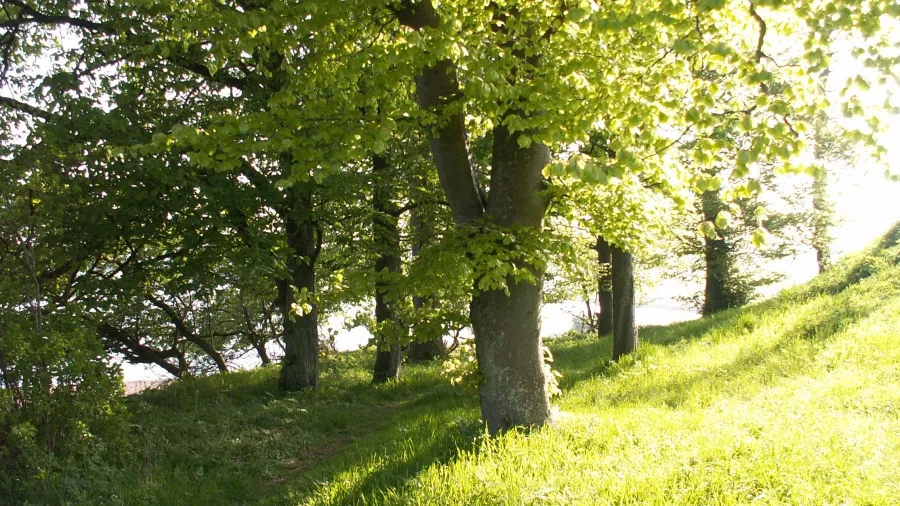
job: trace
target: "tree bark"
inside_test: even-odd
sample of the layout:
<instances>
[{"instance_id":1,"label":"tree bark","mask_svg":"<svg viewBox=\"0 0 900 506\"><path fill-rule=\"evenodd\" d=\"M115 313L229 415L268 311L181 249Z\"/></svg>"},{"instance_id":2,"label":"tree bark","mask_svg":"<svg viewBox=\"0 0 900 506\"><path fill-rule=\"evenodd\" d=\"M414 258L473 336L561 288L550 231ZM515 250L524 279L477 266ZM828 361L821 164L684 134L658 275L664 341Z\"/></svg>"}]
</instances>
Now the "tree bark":
<instances>
[{"instance_id":1,"label":"tree bark","mask_svg":"<svg viewBox=\"0 0 900 506\"><path fill-rule=\"evenodd\" d=\"M268 354L264 343L260 344L261 343L256 343L252 345L257 353L257 354L261 361L261 364L265 366L270 364L271 360Z\"/></svg>"},{"instance_id":2,"label":"tree bark","mask_svg":"<svg viewBox=\"0 0 900 506\"><path fill-rule=\"evenodd\" d=\"M373 373L373 383L381 383L399 379L402 359L401 346L399 342L401 327L389 298L388 292L393 282L392 278L401 274L401 266L400 235L395 206L391 203L390 177L387 159L382 156L373 156L373 174L374 178L373 205L375 213L373 224L374 240L376 251L375 269L376 273L375 308L376 321L378 328L376 358Z\"/></svg>"},{"instance_id":3,"label":"tree bark","mask_svg":"<svg viewBox=\"0 0 900 506\"><path fill-rule=\"evenodd\" d=\"M248 308L244 303L242 293L241 295L241 310L244 317L244 322L247 329L246 332L247 338L253 347L261 361L263 366L270 364L271 360L266 349L266 340L263 336L265 333L265 326L263 329L263 335L261 335L256 331Z\"/></svg>"},{"instance_id":4,"label":"tree bark","mask_svg":"<svg viewBox=\"0 0 900 506\"><path fill-rule=\"evenodd\" d=\"M639 344L638 330L635 324L635 299L633 261L632 254L623 250L616 246L611 246L612 274L613 306L613 360L617 360L621 357L634 352Z\"/></svg>"},{"instance_id":5,"label":"tree bark","mask_svg":"<svg viewBox=\"0 0 900 506\"><path fill-rule=\"evenodd\" d=\"M319 252L321 238L311 217L312 211L311 191L294 186L290 192L293 205L285 214L284 219L286 239L289 251L288 268L290 279L279 282L279 295L282 314L285 349L279 380L279 387L287 392L310 388L318 386L319 364L319 348L317 310L314 300L307 300L312 309L296 315L292 310L296 295L305 289L310 299L315 295L315 263Z\"/></svg>"},{"instance_id":6,"label":"tree bark","mask_svg":"<svg viewBox=\"0 0 900 506\"><path fill-rule=\"evenodd\" d=\"M190 329L187 324L174 308L163 300L153 295L146 295L147 301L164 312L175 327L178 333L188 341L194 344L198 347L208 356L212 359L216 367L219 372L228 372L228 367L223 357L209 340L212 336L207 339Z\"/></svg>"},{"instance_id":7,"label":"tree bark","mask_svg":"<svg viewBox=\"0 0 900 506\"><path fill-rule=\"evenodd\" d=\"M611 268L611 255L610 244L602 237L597 237L596 250L598 254L598 261L600 269L600 274L598 282L598 294L599 312L597 317L598 325L598 337L609 335L613 329L613 298Z\"/></svg>"},{"instance_id":8,"label":"tree bark","mask_svg":"<svg viewBox=\"0 0 900 506\"><path fill-rule=\"evenodd\" d=\"M475 336L478 361L483 378L480 391L482 416L492 434L518 426L538 426L549 422L551 417L540 327L543 272L535 266L522 264L517 267L528 269L535 275L536 284L507 278L508 296L502 289L477 293L471 302L471 319ZM494 223L502 227L520 226L538 229L542 224L547 202L540 193L543 187L542 169L549 161L549 149L536 142L525 149L518 145L519 133L511 134L502 124L494 129L492 176L487 211Z\"/></svg>"},{"instance_id":9,"label":"tree bark","mask_svg":"<svg viewBox=\"0 0 900 506\"><path fill-rule=\"evenodd\" d=\"M174 346L167 350L158 350L142 344L139 339L130 335L125 331L108 323L102 323L97 326L98 334L108 350L122 353L130 363L137 363L154 364L162 368L174 377L178 378L187 372L183 353ZM177 367L168 361L169 358L176 358L179 364Z\"/></svg>"},{"instance_id":10,"label":"tree bark","mask_svg":"<svg viewBox=\"0 0 900 506\"><path fill-rule=\"evenodd\" d=\"M438 123L426 132L441 184L453 214L455 223L461 226L477 221L484 213L483 193L476 177L470 158L464 114L459 111L444 118L443 109L448 105L461 99L456 66L451 60L440 60L434 65L425 67L416 78L416 96L420 108L436 115ZM430 0L417 1L405 0L396 12L401 23L415 30L420 30L427 27L436 28L440 25L440 20Z\"/></svg>"}]
</instances>

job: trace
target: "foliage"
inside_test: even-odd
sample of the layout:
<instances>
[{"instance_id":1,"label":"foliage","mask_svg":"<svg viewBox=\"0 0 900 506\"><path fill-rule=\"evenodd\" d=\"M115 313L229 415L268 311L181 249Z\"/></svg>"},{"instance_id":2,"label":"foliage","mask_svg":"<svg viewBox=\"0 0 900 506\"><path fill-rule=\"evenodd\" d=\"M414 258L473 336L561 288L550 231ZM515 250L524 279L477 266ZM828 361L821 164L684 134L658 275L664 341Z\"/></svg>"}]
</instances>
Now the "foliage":
<instances>
[{"instance_id":1,"label":"foliage","mask_svg":"<svg viewBox=\"0 0 900 506\"><path fill-rule=\"evenodd\" d=\"M478 367L475 345L471 340L463 341L452 351L444 362L442 371L444 376L448 378L452 385L462 384L470 388L476 389L481 379L481 374Z\"/></svg>"},{"instance_id":2,"label":"foliage","mask_svg":"<svg viewBox=\"0 0 900 506\"><path fill-rule=\"evenodd\" d=\"M21 319L7 313L0 318L0 444L0 493L5 497L28 497L34 494L46 500L54 496L65 497L79 493L94 480L91 469L98 466L116 452L125 451L121 376L118 367L107 360L99 340L74 319L63 315L45 319L40 332L36 332L28 319Z\"/></svg>"},{"instance_id":3,"label":"foliage","mask_svg":"<svg viewBox=\"0 0 900 506\"><path fill-rule=\"evenodd\" d=\"M86 308L66 297L75 279L67 266L74 260L63 250L53 247L63 222L54 193L60 186L57 178L24 171L16 164L4 159L0 164L0 323L0 493L3 497L40 495L46 498L76 494L86 486L92 467L110 457L110 448L120 450L124 431L121 404L121 377L119 368L110 362L98 337L85 322Z\"/></svg>"}]
</instances>

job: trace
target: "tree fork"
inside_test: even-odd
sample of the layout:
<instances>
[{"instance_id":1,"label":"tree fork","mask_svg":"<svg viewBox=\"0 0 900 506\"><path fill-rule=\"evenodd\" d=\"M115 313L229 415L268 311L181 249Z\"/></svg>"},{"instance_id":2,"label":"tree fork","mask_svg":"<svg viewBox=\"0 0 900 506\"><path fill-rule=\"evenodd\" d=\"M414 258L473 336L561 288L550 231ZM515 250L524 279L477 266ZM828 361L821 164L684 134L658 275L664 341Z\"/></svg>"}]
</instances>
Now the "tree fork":
<instances>
[{"instance_id":1,"label":"tree fork","mask_svg":"<svg viewBox=\"0 0 900 506\"><path fill-rule=\"evenodd\" d=\"M482 376L480 392L482 415L490 433L495 434L515 427L543 425L551 421L551 415L540 330L540 313L543 273L533 265L519 265L532 271L537 283L507 279L509 295L501 289L475 293L470 308L470 316L475 336L477 357ZM441 183L458 227L472 226L487 213L493 222L502 227L516 226L537 229L541 227L548 203L541 193L543 186L542 170L549 161L549 148L538 142L518 144L523 132L510 133L501 120L494 130L490 193L485 203L470 160L463 114L459 112L448 117L428 132L432 153ZM461 97L454 62L443 60L424 69L416 79L418 100L421 109L440 114L443 108ZM430 0L403 2L396 12L401 23L415 30L439 26L439 19Z\"/></svg>"}]
</instances>

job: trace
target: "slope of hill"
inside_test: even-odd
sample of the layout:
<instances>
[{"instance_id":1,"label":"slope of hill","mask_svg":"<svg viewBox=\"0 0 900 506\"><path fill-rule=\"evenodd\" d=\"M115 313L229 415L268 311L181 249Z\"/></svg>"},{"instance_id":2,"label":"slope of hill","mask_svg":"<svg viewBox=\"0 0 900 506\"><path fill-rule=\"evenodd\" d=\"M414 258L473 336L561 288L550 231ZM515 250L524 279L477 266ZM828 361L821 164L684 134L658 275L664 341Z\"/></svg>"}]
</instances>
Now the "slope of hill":
<instances>
[{"instance_id":1,"label":"slope of hill","mask_svg":"<svg viewBox=\"0 0 900 506\"><path fill-rule=\"evenodd\" d=\"M483 436L474 394L441 378L439 365L406 367L402 383L371 387L367 367L373 356L366 352L327 357L319 392L287 396L277 393L275 368L184 381L131 398L133 445L121 461L108 463L72 502L128 504L425 504L444 505L511 504L900 504L900 223L876 245L807 284L760 304L701 320L643 330L641 352L618 364L607 364L611 343L590 337L570 337L552 342L563 393L556 403L560 411L556 427L490 439Z\"/></svg>"}]
</instances>

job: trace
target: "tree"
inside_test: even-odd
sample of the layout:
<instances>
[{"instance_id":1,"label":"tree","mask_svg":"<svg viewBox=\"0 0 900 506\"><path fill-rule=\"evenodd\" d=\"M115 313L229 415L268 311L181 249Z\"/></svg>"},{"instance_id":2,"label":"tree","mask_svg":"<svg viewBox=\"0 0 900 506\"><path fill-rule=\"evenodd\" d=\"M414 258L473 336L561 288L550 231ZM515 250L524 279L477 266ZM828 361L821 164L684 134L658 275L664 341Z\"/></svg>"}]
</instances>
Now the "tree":
<instances>
[{"instance_id":1,"label":"tree","mask_svg":"<svg viewBox=\"0 0 900 506\"><path fill-rule=\"evenodd\" d=\"M166 120L149 122L152 141L130 142L128 156L178 156L194 174L229 173L236 201L255 209L247 218L277 223L259 235L275 260L272 277L278 280L285 347L281 386L292 390L317 384L317 261L328 241L330 204L353 202L359 186L340 176L384 149L400 121L410 121L427 131L434 162L457 227L458 260L470 276L471 316L483 380L481 391L483 417L492 432L549 422L550 413L538 322L543 275L550 257L544 219L550 199L544 179L552 157L586 141L591 129L607 129L615 161L581 171L587 179L620 179L676 188L686 179L666 153L685 134L697 139L697 166L710 166L737 152L737 176L758 160L789 159L802 151L801 120L816 104L818 91L805 79L806 68L785 66L765 52L771 38L803 26L809 41L804 56L812 73L828 62L823 48L833 30L854 30L871 37L880 31L879 11L896 16L895 7L885 0L860 6L848 0L828 1L824 9L811 9L807 3L769 5L732 1L685 4L667 1L636 4L528 2L507 3L404 1L379 4L351 1L319 5L265 0L233 4L203 1L185 5L162 0L133 4L51 4L34 8L17 0L5 2L2 40L17 64L47 46L49 27L67 27L79 34L82 57L60 53L67 71L54 73L50 95L34 80L23 79L32 99L72 115L122 97L124 82L141 91ZM748 149L709 135L725 117L742 117L740 129L753 137ZM492 146L489 177L480 175L470 160L469 139L487 138ZM695 70L710 67L728 79L697 79ZM32 104L3 98L3 108L27 112ZM890 58L881 57L873 45L873 66L889 70ZM771 94L773 83L787 84L788 94ZM414 86L418 110L408 102ZM633 223L621 222L616 228L628 231ZM630 243L604 236L623 248ZM165 107L170 97L179 107Z\"/></svg>"},{"instance_id":2,"label":"tree","mask_svg":"<svg viewBox=\"0 0 900 506\"><path fill-rule=\"evenodd\" d=\"M104 448L114 445L126 429L122 413L120 369L106 360L100 340L80 319L83 309L76 303L66 304L66 295L77 280L73 262L53 241L65 224L64 211L71 202L57 198L66 178L36 171L39 161L19 145L11 143L0 146L0 494L8 498L22 497L31 486L64 494L69 482L87 479L82 473L87 461L109 457Z\"/></svg>"}]
</instances>

